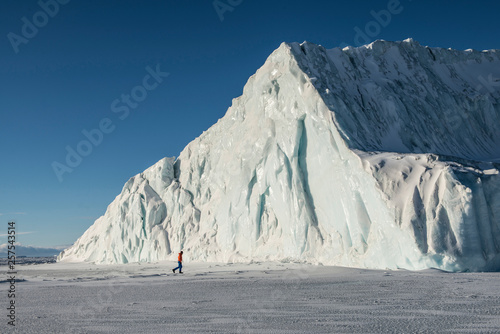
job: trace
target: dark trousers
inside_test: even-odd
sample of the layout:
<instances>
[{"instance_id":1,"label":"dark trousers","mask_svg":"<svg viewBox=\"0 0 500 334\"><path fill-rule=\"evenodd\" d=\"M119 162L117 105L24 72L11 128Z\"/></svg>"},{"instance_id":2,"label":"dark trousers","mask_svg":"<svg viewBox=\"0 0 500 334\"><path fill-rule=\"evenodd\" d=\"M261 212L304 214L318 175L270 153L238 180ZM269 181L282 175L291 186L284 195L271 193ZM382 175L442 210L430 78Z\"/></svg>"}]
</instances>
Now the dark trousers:
<instances>
[{"instance_id":1,"label":"dark trousers","mask_svg":"<svg viewBox=\"0 0 500 334\"><path fill-rule=\"evenodd\" d=\"M182 272L182 262L180 261L178 261L178 267L175 268L174 270L180 269L179 270L179 272Z\"/></svg>"}]
</instances>

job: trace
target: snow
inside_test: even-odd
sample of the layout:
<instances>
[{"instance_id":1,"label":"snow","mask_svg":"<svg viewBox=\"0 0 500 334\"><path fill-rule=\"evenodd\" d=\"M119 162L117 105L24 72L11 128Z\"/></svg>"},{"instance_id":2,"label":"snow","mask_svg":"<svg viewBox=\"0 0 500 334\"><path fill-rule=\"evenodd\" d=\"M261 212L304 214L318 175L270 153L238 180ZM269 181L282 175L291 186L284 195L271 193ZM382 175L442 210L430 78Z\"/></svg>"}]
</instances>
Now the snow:
<instances>
[{"instance_id":1,"label":"snow","mask_svg":"<svg viewBox=\"0 0 500 334\"><path fill-rule=\"evenodd\" d=\"M291 263L264 263L242 264L198 263L186 262L183 276L171 273L174 261L144 264L104 265L61 263L41 265L17 266L21 281L16 283L17 332L26 334L51 333L286 333L412 333L423 332L478 333L494 333L500 331L500 280L497 273L445 273L434 269L417 272L344 268ZM0 332L11 332L4 320L0 326Z\"/></svg>"},{"instance_id":2,"label":"snow","mask_svg":"<svg viewBox=\"0 0 500 334\"><path fill-rule=\"evenodd\" d=\"M99 263L119 263L175 260L176 253L182 249L194 260L218 262L289 261L368 268L440 269L450 271L500 270L500 179L497 162L500 157L500 87L495 84L485 87L478 86L486 79L500 77L500 59L497 52L469 52L425 47L412 40L392 42L378 40L367 47L328 50L310 43L282 44L247 82L242 95L235 100L223 118L188 145L177 158L165 158L129 180L103 216L98 219L73 246L61 253L59 261L87 261Z\"/></svg>"}]
</instances>

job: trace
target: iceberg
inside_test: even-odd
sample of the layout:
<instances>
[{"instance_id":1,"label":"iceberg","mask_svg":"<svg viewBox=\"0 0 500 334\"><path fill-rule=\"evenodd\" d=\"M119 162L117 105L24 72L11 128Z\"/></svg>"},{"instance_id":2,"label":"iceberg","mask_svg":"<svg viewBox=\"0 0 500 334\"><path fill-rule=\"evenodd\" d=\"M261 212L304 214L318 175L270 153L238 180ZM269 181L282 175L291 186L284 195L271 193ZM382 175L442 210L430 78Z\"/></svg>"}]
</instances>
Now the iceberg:
<instances>
[{"instance_id":1,"label":"iceberg","mask_svg":"<svg viewBox=\"0 0 500 334\"><path fill-rule=\"evenodd\" d=\"M500 82L500 59L498 51L463 51L426 47L411 39L400 42L376 41L366 46L328 49L311 43L283 43L248 81L241 96L235 99L224 117L188 145L177 158L165 158L129 180L104 214L74 244L59 255L58 261L89 261L99 263L148 262L173 259L182 248L188 260L224 262L287 261L369 268L440 269L450 271L475 271L500 270Z\"/></svg>"}]
</instances>

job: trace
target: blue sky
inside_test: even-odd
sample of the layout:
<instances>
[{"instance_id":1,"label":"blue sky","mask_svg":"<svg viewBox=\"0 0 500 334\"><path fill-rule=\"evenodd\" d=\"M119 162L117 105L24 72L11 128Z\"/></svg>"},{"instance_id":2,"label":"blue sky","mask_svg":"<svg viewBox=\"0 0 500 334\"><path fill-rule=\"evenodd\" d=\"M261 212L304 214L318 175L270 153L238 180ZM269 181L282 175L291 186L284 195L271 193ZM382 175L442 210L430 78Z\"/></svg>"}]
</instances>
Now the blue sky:
<instances>
[{"instance_id":1,"label":"blue sky","mask_svg":"<svg viewBox=\"0 0 500 334\"><path fill-rule=\"evenodd\" d=\"M7 222L13 218L17 223L18 241L23 244L45 247L72 244L104 212L128 179L166 156L177 156L183 147L222 117L234 98L240 95L247 80L264 62L268 55L283 42L301 42L305 40L331 48L375 39L400 40L412 37L424 45L461 49L500 49L499 3L495 1L425 1L421 0L359 1L262 1L258 0L142 1L73 1L53 0L34 1L5 0L0 3L0 158L0 243L6 242ZM81 152L88 154L79 161L73 160L72 172L62 169L58 177L54 171L54 161L66 165L67 148L77 151L79 143ZM90 148L81 143L87 139L82 132L100 128L102 138L94 132L94 143ZM157 75L157 81L150 72L169 73ZM42 6L52 13L44 15ZM126 102L127 95L137 98Z\"/></svg>"}]
</instances>

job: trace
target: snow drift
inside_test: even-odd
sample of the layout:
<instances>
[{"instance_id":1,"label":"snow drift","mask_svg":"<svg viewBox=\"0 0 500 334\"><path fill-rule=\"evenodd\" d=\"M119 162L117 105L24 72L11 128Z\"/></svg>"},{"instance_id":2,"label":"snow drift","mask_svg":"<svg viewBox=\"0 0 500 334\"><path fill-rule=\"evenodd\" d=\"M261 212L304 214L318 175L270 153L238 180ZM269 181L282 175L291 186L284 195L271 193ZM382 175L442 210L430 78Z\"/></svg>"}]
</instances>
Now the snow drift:
<instances>
[{"instance_id":1,"label":"snow drift","mask_svg":"<svg viewBox=\"0 0 500 334\"><path fill-rule=\"evenodd\" d=\"M226 115L184 149L178 158L166 158L129 180L105 213L72 246L59 255L59 261L93 261L99 263L120 263L173 259L182 248L188 260L234 262L270 260L307 262L359 267L420 269L433 267L451 271L472 270L500 270L500 180L498 163L500 156L500 82L500 60L498 51L460 51L425 47L410 39L402 42L377 41L362 47L327 50L311 43L282 44L247 83L241 96L234 100Z\"/></svg>"}]
</instances>

